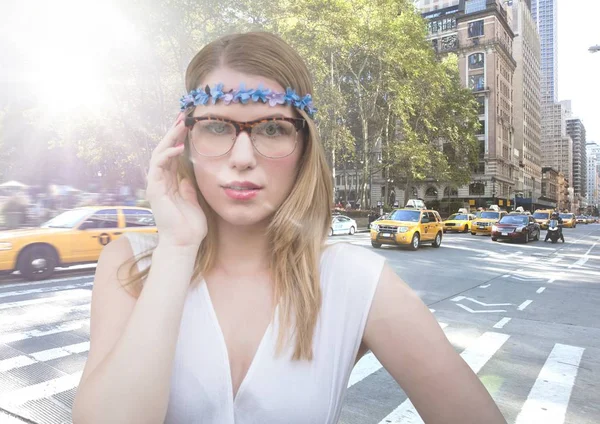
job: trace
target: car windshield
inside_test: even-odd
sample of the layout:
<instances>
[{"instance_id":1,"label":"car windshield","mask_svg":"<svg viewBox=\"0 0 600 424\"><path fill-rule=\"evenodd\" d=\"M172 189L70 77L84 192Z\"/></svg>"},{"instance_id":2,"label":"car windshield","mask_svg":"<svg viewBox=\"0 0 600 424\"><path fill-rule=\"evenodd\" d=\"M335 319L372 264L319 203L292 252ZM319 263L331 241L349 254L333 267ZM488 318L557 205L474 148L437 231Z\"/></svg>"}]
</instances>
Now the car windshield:
<instances>
[{"instance_id":1,"label":"car windshield","mask_svg":"<svg viewBox=\"0 0 600 424\"><path fill-rule=\"evenodd\" d=\"M419 222L421 212L414 210L397 210L393 212L389 219L392 220L398 221Z\"/></svg>"},{"instance_id":2,"label":"car windshield","mask_svg":"<svg viewBox=\"0 0 600 424\"><path fill-rule=\"evenodd\" d=\"M86 209L73 209L75 210L70 210L63 213L46 222L41 225L42 228L72 228L84 218L85 216L89 215L90 211Z\"/></svg>"},{"instance_id":3,"label":"car windshield","mask_svg":"<svg viewBox=\"0 0 600 424\"><path fill-rule=\"evenodd\" d=\"M560 218L565 219L571 219L573 218L573 214L559 214Z\"/></svg>"},{"instance_id":4,"label":"car windshield","mask_svg":"<svg viewBox=\"0 0 600 424\"><path fill-rule=\"evenodd\" d=\"M537 212L532 216L536 219L549 219L550 215L550 213Z\"/></svg>"},{"instance_id":5,"label":"car windshield","mask_svg":"<svg viewBox=\"0 0 600 424\"><path fill-rule=\"evenodd\" d=\"M447 219L450 220L468 220L468 216L464 214L453 214Z\"/></svg>"},{"instance_id":6,"label":"car windshield","mask_svg":"<svg viewBox=\"0 0 600 424\"><path fill-rule=\"evenodd\" d=\"M528 218L525 216L514 215L510 216L506 216L502 218L499 222L499 223L504 224L525 225L529 224L528 223Z\"/></svg>"},{"instance_id":7,"label":"car windshield","mask_svg":"<svg viewBox=\"0 0 600 424\"><path fill-rule=\"evenodd\" d=\"M481 218L486 219L498 219L499 217L499 213L497 212L482 212L481 214Z\"/></svg>"}]
</instances>

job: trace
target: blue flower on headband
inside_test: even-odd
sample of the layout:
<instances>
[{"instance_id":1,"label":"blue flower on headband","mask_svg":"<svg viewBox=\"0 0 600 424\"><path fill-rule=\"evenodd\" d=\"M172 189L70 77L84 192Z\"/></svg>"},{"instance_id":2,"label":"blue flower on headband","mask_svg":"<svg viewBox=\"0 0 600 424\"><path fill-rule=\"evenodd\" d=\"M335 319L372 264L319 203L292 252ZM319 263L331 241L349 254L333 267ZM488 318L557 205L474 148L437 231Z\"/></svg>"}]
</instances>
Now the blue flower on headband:
<instances>
[{"instance_id":1,"label":"blue flower on headband","mask_svg":"<svg viewBox=\"0 0 600 424\"><path fill-rule=\"evenodd\" d=\"M221 82L212 88L211 92L212 102L213 106L217 101L218 100L224 96L226 94L221 90L223 89L223 85Z\"/></svg>"},{"instance_id":2,"label":"blue flower on headband","mask_svg":"<svg viewBox=\"0 0 600 424\"><path fill-rule=\"evenodd\" d=\"M250 99L251 99L253 94L256 91L253 89L246 90L245 88L245 84L241 82L239 90L235 91L233 102L234 101L235 103L239 102L243 104L247 104Z\"/></svg>"},{"instance_id":3,"label":"blue flower on headband","mask_svg":"<svg viewBox=\"0 0 600 424\"><path fill-rule=\"evenodd\" d=\"M281 105L285 104L285 94L283 93L279 93L271 92L266 96L271 107L275 106L279 104Z\"/></svg>"},{"instance_id":4,"label":"blue flower on headband","mask_svg":"<svg viewBox=\"0 0 600 424\"><path fill-rule=\"evenodd\" d=\"M206 105L210 97L210 95L203 90L196 90L194 94L194 104L195 106L202 105Z\"/></svg>"},{"instance_id":5,"label":"blue flower on headband","mask_svg":"<svg viewBox=\"0 0 600 424\"><path fill-rule=\"evenodd\" d=\"M194 104L194 99L193 95L189 94L182 96L180 100L180 107L181 111L183 111Z\"/></svg>"},{"instance_id":6,"label":"blue flower on headband","mask_svg":"<svg viewBox=\"0 0 600 424\"><path fill-rule=\"evenodd\" d=\"M312 98L310 94L306 94L302 99L297 102L297 107L304 110L308 110L312 105Z\"/></svg>"},{"instance_id":7,"label":"blue flower on headband","mask_svg":"<svg viewBox=\"0 0 600 424\"><path fill-rule=\"evenodd\" d=\"M259 84L258 88L256 89L252 95L252 101L255 102L259 101L259 100L266 104L267 100L267 96L271 93L271 89L265 89L262 84Z\"/></svg>"},{"instance_id":8,"label":"blue flower on headband","mask_svg":"<svg viewBox=\"0 0 600 424\"><path fill-rule=\"evenodd\" d=\"M285 99L286 103L289 103L295 106L299 100L300 102L300 98L293 89L288 87L286 90L285 95Z\"/></svg>"}]
</instances>

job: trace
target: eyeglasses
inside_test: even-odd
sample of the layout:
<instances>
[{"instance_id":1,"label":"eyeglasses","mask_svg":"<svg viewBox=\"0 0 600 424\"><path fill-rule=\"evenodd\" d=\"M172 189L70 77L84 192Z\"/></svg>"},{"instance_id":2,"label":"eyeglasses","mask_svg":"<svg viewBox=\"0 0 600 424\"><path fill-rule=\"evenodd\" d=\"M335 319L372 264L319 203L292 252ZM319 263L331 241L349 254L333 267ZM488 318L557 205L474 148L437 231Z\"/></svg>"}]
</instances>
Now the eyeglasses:
<instances>
[{"instance_id":1,"label":"eyeglasses","mask_svg":"<svg viewBox=\"0 0 600 424\"><path fill-rule=\"evenodd\" d=\"M243 131L248 133L256 151L263 156L270 158L282 158L290 155L295 151L297 143L297 133L306 127L306 121L301 118L275 117L246 122L239 122L222 118L208 117L186 117L185 126L189 128L189 139L196 152L202 156L217 157L227 154L233 147L239 135Z\"/></svg>"}]
</instances>

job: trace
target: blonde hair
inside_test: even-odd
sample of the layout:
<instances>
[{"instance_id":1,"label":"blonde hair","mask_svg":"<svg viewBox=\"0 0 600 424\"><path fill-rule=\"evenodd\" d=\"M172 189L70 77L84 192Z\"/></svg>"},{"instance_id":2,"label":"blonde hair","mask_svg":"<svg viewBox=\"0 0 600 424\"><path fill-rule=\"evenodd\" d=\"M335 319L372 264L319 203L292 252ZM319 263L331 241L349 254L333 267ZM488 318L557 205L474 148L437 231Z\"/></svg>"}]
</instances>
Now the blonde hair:
<instances>
[{"instance_id":1,"label":"blonde hair","mask_svg":"<svg viewBox=\"0 0 600 424\"><path fill-rule=\"evenodd\" d=\"M281 353L281 349L295 337L293 360L312 360L312 341L321 306L319 264L325 238L331 225L332 178L315 124L303 111L295 110L308 122L308 129L295 183L290 194L273 216L267 231L272 260L271 268L275 289L275 298L279 303L279 317L281 322L276 351ZM197 88L208 74L219 67L226 67L236 71L274 80L284 87L291 87L302 96L312 92L312 85L307 67L299 54L278 36L264 32L251 32L224 36L205 46L191 61L186 72L186 91ZM200 280L196 277L207 274L214 266L216 255L216 214L206 201L199 190L195 179L193 166L189 159L189 143L186 143L186 155L180 159L178 166L178 179L187 178L195 184L199 202L207 217L208 232L200 247L191 284L196 286ZM136 273L134 269L138 262L152 255L151 251L136 259L132 258L127 285L131 286L135 295L139 295L144 279L148 276L149 268Z\"/></svg>"}]
</instances>

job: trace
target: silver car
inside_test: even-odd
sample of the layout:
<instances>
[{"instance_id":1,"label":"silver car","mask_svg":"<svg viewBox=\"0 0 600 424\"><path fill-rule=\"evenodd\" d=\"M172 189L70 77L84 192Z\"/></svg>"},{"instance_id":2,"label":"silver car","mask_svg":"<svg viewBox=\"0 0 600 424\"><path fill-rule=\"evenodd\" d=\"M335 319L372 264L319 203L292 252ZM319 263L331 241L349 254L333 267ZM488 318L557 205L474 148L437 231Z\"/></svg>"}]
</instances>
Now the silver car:
<instances>
[{"instance_id":1,"label":"silver car","mask_svg":"<svg viewBox=\"0 0 600 424\"><path fill-rule=\"evenodd\" d=\"M354 235L357 229L357 224L355 220L343 215L336 215L332 218L332 222L329 234L331 236L338 234L347 234Z\"/></svg>"}]
</instances>

